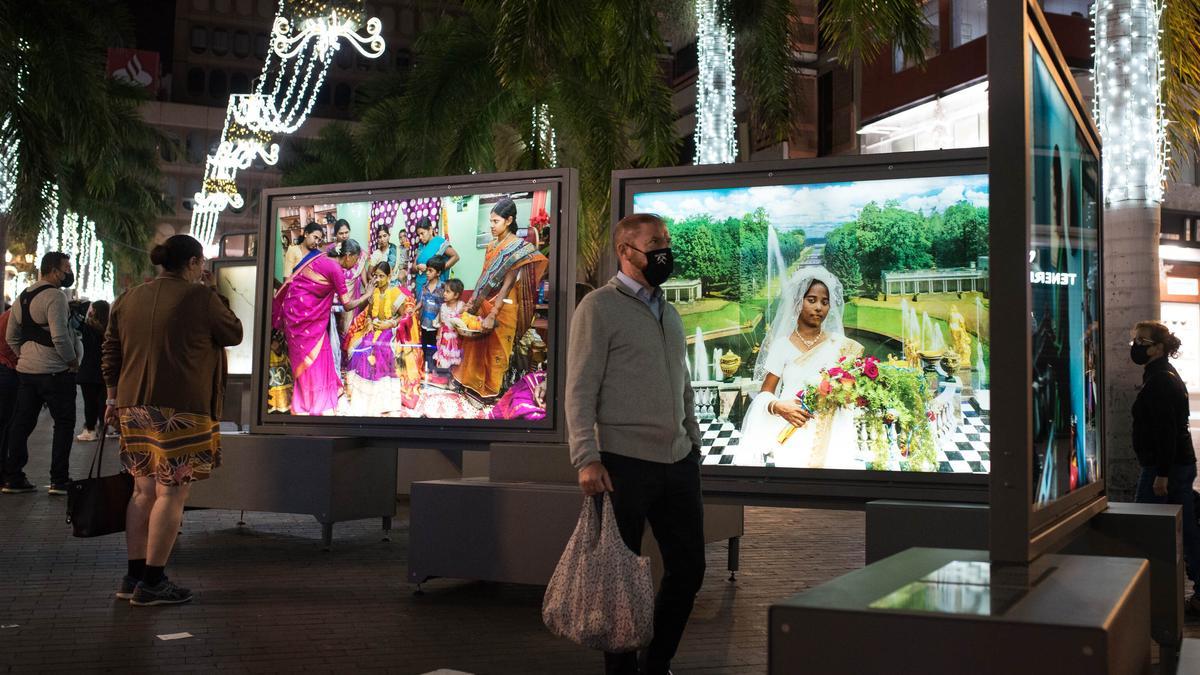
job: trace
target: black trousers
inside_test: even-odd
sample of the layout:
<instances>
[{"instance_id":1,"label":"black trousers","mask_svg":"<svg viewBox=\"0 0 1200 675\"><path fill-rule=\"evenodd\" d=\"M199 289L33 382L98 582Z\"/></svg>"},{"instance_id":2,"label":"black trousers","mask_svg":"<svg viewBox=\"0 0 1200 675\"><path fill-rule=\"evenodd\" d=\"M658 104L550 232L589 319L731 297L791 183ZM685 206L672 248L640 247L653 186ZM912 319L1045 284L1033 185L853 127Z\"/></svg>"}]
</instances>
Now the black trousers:
<instances>
[{"instance_id":1,"label":"black trousers","mask_svg":"<svg viewBox=\"0 0 1200 675\"><path fill-rule=\"evenodd\" d=\"M36 426L43 403L48 407L53 420L53 434L50 478L52 484L64 484L70 480L69 461L76 419L76 397L74 373L65 371L57 374L19 374L20 384L18 389L15 411L9 434L9 451L3 468L5 482L14 482L25 478L23 470L28 460L28 438Z\"/></svg>"},{"instance_id":2,"label":"black trousers","mask_svg":"<svg viewBox=\"0 0 1200 675\"><path fill-rule=\"evenodd\" d=\"M78 383L82 395L84 407L84 427L88 430L95 431L106 406L106 388L105 384L89 383Z\"/></svg>"},{"instance_id":3,"label":"black trousers","mask_svg":"<svg viewBox=\"0 0 1200 675\"><path fill-rule=\"evenodd\" d=\"M15 370L4 365L0 364L0 484L4 483L4 473L3 468L7 461L9 444L8 439L15 408L19 386L19 377Z\"/></svg>"},{"instance_id":4,"label":"black trousers","mask_svg":"<svg viewBox=\"0 0 1200 675\"><path fill-rule=\"evenodd\" d=\"M665 675L677 649L705 574L705 560L699 450L694 450L689 456L673 464L651 462L603 452L602 461L611 478L614 490L611 496L614 512L623 540L632 551L640 554L645 525L648 520L663 557L664 575L655 603L653 640L643 655L642 673ZM638 673L638 654L605 654L606 673L613 675Z\"/></svg>"}]
</instances>

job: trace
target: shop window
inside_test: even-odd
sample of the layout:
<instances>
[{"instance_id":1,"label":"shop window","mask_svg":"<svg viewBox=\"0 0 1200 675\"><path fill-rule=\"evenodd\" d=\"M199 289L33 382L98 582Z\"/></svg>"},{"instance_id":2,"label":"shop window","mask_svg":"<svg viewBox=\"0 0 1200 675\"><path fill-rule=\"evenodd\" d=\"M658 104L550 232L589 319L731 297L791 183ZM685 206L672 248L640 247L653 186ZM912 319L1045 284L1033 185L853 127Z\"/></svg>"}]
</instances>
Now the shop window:
<instances>
[{"instance_id":1,"label":"shop window","mask_svg":"<svg viewBox=\"0 0 1200 675\"><path fill-rule=\"evenodd\" d=\"M268 36L264 33L257 33L254 38L254 54L257 59L261 60L265 60L267 56L269 47L269 41Z\"/></svg>"},{"instance_id":2,"label":"shop window","mask_svg":"<svg viewBox=\"0 0 1200 675\"><path fill-rule=\"evenodd\" d=\"M350 86L343 82L336 85L333 96L334 102L334 106L340 110L347 110L350 104L352 95L352 91Z\"/></svg>"},{"instance_id":3,"label":"shop window","mask_svg":"<svg viewBox=\"0 0 1200 675\"><path fill-rule=\"evenodd\" d=\"M193 26L190 33L190 45L193 52L198 54L203 53L208 49L209 43L209 36L207 28L200 26Z\"/></svg>"},{"instance_id":4,"label":"shop window","mask_svg":"<svg viewBox=\"0 0 1200 675\"><path fill-rule=\"evenodd\" d=\"M404 70L410 67L411 63L411 53L409 50L401 48L396 50L395 63L396 69L400 70Z\"/></svg>"},{"instance_id":5,"label":"shop window","mask_svg":"<svg viewBox=\"0 0 1200 675\"><path fill-rule=\"evenodd\" d=\"M243 58L249 56L251 49L251 39L249 33L242 31L236 31L233 36L233 52L236 57Z\"/></svg>"},{"instance_id":6,"label":"shop window","mask_svg":"<svg viewBox=\"0 0 1200 675\"><path fill-rule=\"evenodd\" d=\"M205 74L203 70L199 68L190 68L187 74L187 82L186 86L187 94L192 97L198 97L203 95L205 86Z\"/></svg>"},{"instance_id":7,"label":"shop window","mask_svg":"<svg viewBox=\"0 0 1200 675\"><path fill-rule=\"evenodd\" d=\"M330 89L332 85L327 79L322 84L317 94L316 101L316 105L320 107L325 107L330 105L331 101L331 96Z\"/></svg>"},{"instance_id":8,"label":"shop window","mask_svg":"<svg viewBox=\"0 0 1200 675\"><path fill-rule=\"evenodd\" d=\"M396 26L396 13L394 8L390 6L385 6L380 8L378 16L381 22L385 33L389 33L395 30Z\"/></svg>"},{"instance_id":9,"label":"shop window","mask_svg":"<svg viewBox=\"0 0 1200 675\"><path fill-rule=\"evenodd\" d=\"M926 60L932 58L940 53L940 5L939 0L926 0L923 7L923 11L927 24L930 40L925 53ZM917 63L912 59L906 57L898 46L893 46L893 69L895 73L914 67Z\"/></svg>"},{"instance_id":10,"label":"shop window","mask_svg":"<svg viewBox=\"0 0 1200 675\"><path fill-rule=\"evenodd\" d=\"M411 36L415 35L415 16L412 9L406 7L399 9L399 30L402 35L407 36Z\"/></svg>"},{"instance_id":11,"label":"shop window","mask_svg":"<svg viewBox=\"0 0 1200 675\"><path fill-rule=\"evenodd\" d=\"M987 0L953 0L951 8L952 31L951 29L952 48L960 46L983 36L987 31Z\"/></svg>"},{"instance_id":12,"label":"shop window","mask_svg":"<svg viewBox=\"0 0 1200 675\"><path fill-rule=\"evenodd\" d=\"M230 37L229 33L226 29L218 28L212 31L211 51L218 56L223 56L229 53L230 45Z\"/></svg>"},{"instance_id":13,"label":"shop window","mask_svg":"<svg viewBox=\"0 0 1200 675\"><path fill-rule=\"evenodd\" d=\"M180 143L180 139L179 135L173 132L165 132L163 136L167 137L159 144L159 149L161 160L170 164L179 160L178 149Z\"/></svg>"},{"instance_id":14,"label":"shop window","mask_svg":"<svg viewBox=\"0 0 1200 675\"><path fill-rule=\"evenodd\" d=\"M209 76L209 84L208 88L209 96L214 99L223 100L227 98L229 93L228 84L228 79L225 73L220 70L213 70Z\"/></svg>"},{"instance_id":15,"label":"shop window","mask_svg":"<svg viewBox=\"0 0 1200 675\"><path fill-rule=\"evenodd\" d=\"M250 92L251 88L249 77L243 73L234 73L230 80L230 92L233 94L246 94Z\"/></svg>"}]
</instances>

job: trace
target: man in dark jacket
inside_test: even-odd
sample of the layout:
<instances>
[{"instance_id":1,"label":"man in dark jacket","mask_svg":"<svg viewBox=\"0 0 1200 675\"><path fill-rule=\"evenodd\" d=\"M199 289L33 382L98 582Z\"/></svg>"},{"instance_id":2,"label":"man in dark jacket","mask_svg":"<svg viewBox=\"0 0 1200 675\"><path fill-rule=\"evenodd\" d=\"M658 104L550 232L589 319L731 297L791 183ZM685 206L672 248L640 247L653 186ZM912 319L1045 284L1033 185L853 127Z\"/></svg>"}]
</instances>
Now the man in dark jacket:
<instances>
[{"instance_id":1,"label":"man in dark jacket","mask_svg":"<svg viewBox=\"0 0 1200 675\"><path fill-rule=\"evenodd\" d=\"M1131 360L1144 367L1143 384L1132 408L1134 450L1143 469L1134 495L1137 502L1179 504L1182 508L1182 534L1187 575L1195 584L1200 581L1200 529L1197 525L1193 494L1193 484L1197 476L1196 458L1189 429L1189 405L1187 387L1167 358L1176 355L1182 343L1164 324L1157 322L1141 322L1136 325L1135 337L1131 345ZM1189 612L1200 613L1200 598L1194 592L1184 605Z\"/></svg>"}]
</instances>

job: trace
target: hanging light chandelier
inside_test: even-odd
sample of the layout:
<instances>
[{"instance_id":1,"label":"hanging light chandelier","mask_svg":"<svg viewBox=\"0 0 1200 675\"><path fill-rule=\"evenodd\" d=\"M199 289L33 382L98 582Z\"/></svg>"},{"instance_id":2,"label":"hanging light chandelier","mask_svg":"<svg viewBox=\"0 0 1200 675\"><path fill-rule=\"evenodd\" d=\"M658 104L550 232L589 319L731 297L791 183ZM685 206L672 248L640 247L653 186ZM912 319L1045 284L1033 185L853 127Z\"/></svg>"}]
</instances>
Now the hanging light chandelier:
<instances>
[{"instance_id":1,"label":"hanging light chandelier","mask_svg":"<svg viewBox=\"0 0 1200 675\"><path fill-rule=\"evenodd\" d=\"M279 147L273 137L294 133L303 125L311 111L335 56L344 40L365 58L380 58L386 47L379 18L366 18L363 0L280 0L270 39L271 47L253 93L231 95L220 140L214 153L208 156L201 190L194 197L191 233L206 247L210 255L215 254L217 226L220 214L227 207L240 208L246 203L236 185L237 172L247 169L257 159L272 166L278 161ZM365 26L366 34L361 36L358 31Z\"/></svg>"}]
</instances>

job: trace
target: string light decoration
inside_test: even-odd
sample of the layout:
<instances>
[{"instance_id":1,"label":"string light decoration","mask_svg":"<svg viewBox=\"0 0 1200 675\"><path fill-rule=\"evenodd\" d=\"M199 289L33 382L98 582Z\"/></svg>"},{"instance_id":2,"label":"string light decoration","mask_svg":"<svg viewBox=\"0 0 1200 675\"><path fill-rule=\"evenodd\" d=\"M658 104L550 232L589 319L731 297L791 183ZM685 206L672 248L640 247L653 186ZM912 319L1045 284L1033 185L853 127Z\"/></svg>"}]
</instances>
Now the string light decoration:
<instances>
[{"instance_id":1,"label":"string light decoration","mask_svg":"<svg viewBox=\"0 0 1200 675\"><path fill-rule=\"evenodd\" d=\"M1105 181L1105 202L1109 204L1127 201L1162 202L1170 149L1166 134L1167 122L1162 94L1164 67L1160 47L1163 0L1098 0L1093 4L1092 39L1094 66L1092 71L1094 87L1093 114L1104 143L1103 166Z\"/></svg>"},{"instance_id":2,"label":"string light decoration","mask_svg":"<svg viewBox=\"0 0 1200 675\"><path fill-rule=\"evenodd\" d=\"M309 116L337 52L344 40L366 58L379 58L387 46L381 34L383 24L376 18L367 19L363 0L280 0L271 35L271 47L253 93L231 95L220 142L214 154L208 155L202 188L193 198L191 234L204 244L209 255L215 255L217 229L220 213L229 207L241 208L246 202L235 186L238 172L246 169L257 159L268 165L277 164L279 152L275 137L296 132ZM366 35L357 33L365 26Z\"/></svg>"},{"instance_id":3,"label":"string light decoration","mask_svg":"<svg viewBox=\"0 0 1200 675\"><path fill-rule=\"evenodd\" d=\"M558 163L556 133L552 125L552 119L547 104L540 104L534 107L532 125L538 154L543 164L550 167L557 167Z\"/></svg>"},{"instance_id":4,"label":"string light decoration","mask_svg":"<svg viewBox=\"0 0 1200 675\"><path fill-rule=\"evenodd\" d=\"M94 221L71 211L60 212L57 189L52 186L45 186L43 195L50 205L50 216L39 232L36 245L35 264L39 263L45 254L52 251L61 251L71 256L72 267L77 278L73 288L77 297L93 300L113 301L115 270L112 262L105 260L104 246L97 236Z\"/></svg>"},{"instance_id":5,"label":"string light decoration","mask_svg":"<svg viewBox=\"0 0 1200 675\"><path fill-rule=\"evenodd\" d=\"M718 6L720 0L696 0L698 63L696 119L696 146L694 164L732 163L736 160L737 146L735 118L734 51L734 37L727 20L721 16Z\"/></svg>"}]
</instances>

